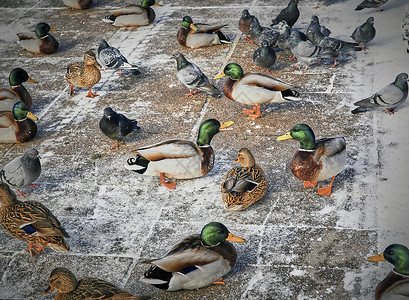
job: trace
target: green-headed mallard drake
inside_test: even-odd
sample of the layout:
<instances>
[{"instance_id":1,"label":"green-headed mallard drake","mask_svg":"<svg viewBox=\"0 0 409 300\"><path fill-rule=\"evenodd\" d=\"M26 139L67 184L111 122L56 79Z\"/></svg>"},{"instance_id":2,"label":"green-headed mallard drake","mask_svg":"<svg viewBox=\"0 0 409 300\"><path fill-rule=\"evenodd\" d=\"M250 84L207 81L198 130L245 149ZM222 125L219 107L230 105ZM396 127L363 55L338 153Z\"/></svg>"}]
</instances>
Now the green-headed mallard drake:
<instances>
[{"instance_id":1,"label":"green-headed mallard drake","mask_svg":"<svg viewBox=\"0 0 409 300\"><path fill-rule=\"evenodd\" d=\"M141 297L133 296L132 294L118 288L114 285L101 279L91 278L85 278L78 280L75 276L69 269L62 267L56 267L51 273L49 279L49 287L42 294L46 294L55 289L57 290L55 297L55 299L64 300L78 300L95 299L137 300L144 299Z\"/></svg>"},{"instance_id":2,"label":"green-headed mallard drake","mask_svg":"<svg viewBox=\"0 0 409 300\"><path fill-rule=\"evenodd\" d=\"M261 199L267 191L267 182L266 177L262 169L257 165L251 152L246 148L239 149L239 151L237 160L233 163L241 162L241 166L232 168L227 174L221 186L222 197L226 209L230 211L237 211L246 209L247 207Z\"/></svg>"},{"instance_id":3,"label":"green-headed mallard drake","mask_svg":"<svg viewBox=\"0 0 409 300\"><path fill-rule=\"evenodd\" d=\"M101 77L100 69L99 71L98 66L96 59L95 54L91 49L84 54L84 62L80 62L72 64L67 67L67 72L65 77L70 87L70 97L73 93L73 85L79 87L88 87L90 92L85 96L93 98L100 95L92 93L91 87L98 83Z\"/></svg>"},{"instance_id":4,"label":"green-headed mallard drake","mask_svg":"<svg viewBox=\"0 0 409 300\"><path fill-rule=\"evenodd\" d=\"M154 20L156 16L154 10L150 7L154 5L161 6L161 4L155 2L155 0L142 0L141 5L132 5L122 8L110 11L111 15L104 17L103 21L111 24L117 26L121 26L137 28L140 26L150 25Z\"/></svg>"},{"instance_id":5,"label":"green-headed mallard drake","mask_svg":"<svg viewBox=\"0 0 409 300\"><path fill-rule=\"evenodd\" d=\"M219 30L228 25L212 25L197 23L193 23L191 17L185 16L182 21L182 25L177 34L177 38L180 45L194 49L227 43L231 43L229 39Z\"/></svg>"},{"instance_id":6,"label":"green-headed mallard drake","mask_svg":"<svg viewBox=\"0 0 409 300\"><path fill-rule=\"evenodd\" d=\"M254 105L253 110L244 110L243 113L248 114L250 118L254 119L262 116L260 112L260 105L266 103L281 103L300 100L298 92L292 89L294 86L273 77L274 76L256 72L251 72L244 74L241 66L236 63L229 63L225 67L223 72L215 77L215 80L226 76L230 77L226 81L223 87L223 93L228 98L243 104Z\"/></svg>"},{"instance_id":7,"label":"green-headed mallard drake","mask_svg":"<svg viewBox=\"0 0 409 300\"><path fill-rule=\"evenodd\" d=\"M393 293L398 295L409 296L409 250L406 246L399 244L391 244L386 248L384 252L378 255L372 256L368 258L368 261L373 262L383 261L387 261L394 265L395 268L388 274L386 278L379 283L376 288L375 295L375 300L380 300L385 293L392 291Z\"/></svg>"},{"instance_id":8,"label":"green-headed mallard drake","mask_svg":"<svg viewBox=\"0 0 409 300\"><path fill-rule=\"evenodd\" d=\"M169 291L197 289L213 284L224 284L222 277L230 271L235 264L237 257L237 253L235 247L227 241L238 242L245 242L245 240L232 234L223 224L216 222L211 222L203 227L201 234L192 235L187 237L175 246L161 258L144 261L143 263L149 263L153 265L145 272L141 281L162 289Z\"/></svg>"},{"instance_id":9,"label":"green-headed mallard drake","mask_svg":"<svg viewBox=\"0 0 409 300\"><path fill-rule=\"evenodd\" d=\"M39 23L35 28L35 32L29 32L17 33L21 47L27 50L36 54L51 54L57 51L59 44L57 40L48 32L53 31L57 31L57 29L51 28L48 24L44 23Z\"/></svg>"},{"instance_id":10,"label":"green-headed mallard drake","mask_svg":"<svg viewBox=\"0 0 409 300\"><path fill-rule=\"evenodd\" d=\"M63 4L66 6L70 7L74 10L75 9L86 9L90 8L92 4L92 0L63 0Z\"/></svg>"},{"instance_id":11,"label":"green-headed mallard drake","mask_svg":"<svg viewBox=\"0 0 409 300\"><path fill-rule=\"evenodd\" d=\"M26 142L30 140L36 135L37 131L37 126L33 120L37 120L37 117L32 114L29 110L27 105L21 101L14 104L12 111L0 111L0 143L21 143Z\"/></svg>"},{"instance_id":12,"label":"green-headed mallard drake","mask_svg":"<svg viewBox=\"0 0 409 300\"><path fill-rule=\"evenodd\" d=\"M30 109L32 105L32 97L26 89L22 84L27 81L35 83L39 83L38 82L29 77L29 76L25 70L21 68L15 68L10 72L9 77L10 88L8 90L4 89L0 89L0 111L7 111L7 110L11 111L15 103L21 101L27 104L28 108Z\"/></svg>"},{"instance_id":13,"label":"green-headed mallard drake","mask_svg":"<svg viewBox=\"0 0 409 300\"><path fill-rule=\"evenodd\" d=\"M210 144L212 139L217 132L232 129L228 128L234 122L220 122L215 119L208 119L201 124L198 134L196 145L192 142L183 140L170 140L136 149L137 156L128 159L125 168L141 174L152 176L160 176L160 180L161 184L170 189L175 189L176 183L170 182L166 182L164 178L183 179L189 179L203 176L210 172L214 164L214 152Z\"/></svg>"},{"instance_id":14,"label":"green-headed mallard drake","mask_svg":"<svg viewBox=\"0 0 409 300\"><path fill-rule=\"evenodd\" d=\"M325 196L330 196L333 182L336 175L342 171L345 165L346 159L346 140L342 137L336 137L316 139L313 131L308 125L302 124L297 124L289 132L284 135L278 137L276 141L281 141L289 139L294 139L300 142L300 147L294 155L290 165L290 169L297 178L304 181L304 188L315 187L318 181L322 181L331 178L331 182L329 186L318 189L318 194Z\"/></svg>"},{"instance_id":15,"label":"green-headed mallard drake","mask_svg":"<svg viewBox=\"0 0 409 300\"><path fill-rule=\"evenodd\" d=\"M15 193L11 190L7 184L0 182L0 200L1 204L0 211L0 218L1 224L7 233L18 239L29 242L27 250L32 256L38 254L47 247L60 252L68 252L69 248L63 237L69 238L69 236L59 222L49 210L43 205L36 201L26 201L22 202L17 200Z\"/></svg>"}]
</instances>

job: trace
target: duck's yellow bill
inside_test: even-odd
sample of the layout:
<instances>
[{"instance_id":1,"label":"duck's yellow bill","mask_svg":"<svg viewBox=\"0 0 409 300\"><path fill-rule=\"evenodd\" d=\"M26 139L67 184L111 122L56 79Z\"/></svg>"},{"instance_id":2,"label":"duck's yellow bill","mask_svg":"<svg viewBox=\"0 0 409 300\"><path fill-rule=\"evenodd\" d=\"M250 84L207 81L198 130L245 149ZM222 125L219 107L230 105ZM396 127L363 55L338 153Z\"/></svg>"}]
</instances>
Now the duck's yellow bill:
<instances>
[{"instance_id":1,"label":"duck's yellow bill","mask_svg":"<svg viewBox=\"0 0 409 300\"><path fill-rule=\"evenodd\" d=\"M232 130L234 129L230 127L230 128L228 127L234 124L234 122L230 121L226 122L220 122L220 126L219 130L221 131Z\"/></svg>"},{"instance_id":2,"label":"duck's yellow bill","mask_svg":"<svg viewBox=\"0 0 409 300\"><path fill-rule=\"evenodd\" d=\"M43 291L43 294L47 294L53 290L54 290L54 288L50 286L48 286L46 290Z\"/></svg>"},{"instance_id":3,"label":"duck's yellow bill","mask_svg":"<svg viewBox=\"0 0 409 300\"><path fill-rule=\"evenodd\" d=\"M227 75L223 72L218 75L213 78L215 79L219 79Z\"/></svg>"},{"instance_id":4,"label":"duck's yellow bill","mask_svg":"<svg viewBox=\"0 0 409 300\"><path fill-rule=\"evenodd\" d=\"M94 65L98 68L102 68L102 66L100 64L99 65L97 61L94 61Z\"/></svg>"},{"instance_id":5,"label":"duck's yellow bill","mask_svg":"<svg viewBox=\"0 0 409 300\"><path fill-rule=\"evenodd\" d=\"M230 232L226 240L227 241L236 242L240 243L244 243L246 241L243 238L236 236L231 233Z\"/></svg>"},{"instance_id":6,"label":"duck's yellow bill","mask_svg":"<svg viewBox=\"0 0 409 300\"><path fill-rule=\"evenodd\" d=\"M34 120L38 120L38 119L33 113L29 112L27 114L27 118Z\"/></svg>"},{"instance_id":7,"label":"duck's yellow bill","mask_svg":"<svg viewBox=\"0 0 409 300\"><path fill-rule=\"evenodd\" d=\"M156 6L161 6L163 5L156 2L153 4Z\"/></svg>"},{"instance_id":8,"label":"duck's yellow bill","mask_svg":"<svg viewBox=\"0 0 409 300\"><path fill-rule=\"evenodd\" d=\"M192 23L191 25L190 23L190 28L193 30L198 31L198 28Z\"/></svg>"},{"instance_id":9,"label":"duck's yellow bill","mask_svg":"<svg viewBox=\"0 0 409 300\"><path fill-rule=\"evenodd\" d=\"M291 132L287 132L286 134L280 136L275 140L278 141L282 141L290 139L292 139L292 137L290 133Z\"/></svg>"},{"instance_id":10,"label":"duck's yellow bill","mask_svg":"<svg viewBox=\"0 0 409 300\"><path fill-rule=\"evenodd\" d=\"M54 28L50 28L50 31L60 31L58 29Z\"/></svg>"},{"instance_id":11,"label":"duck's yellow bill","mask_svg":"<svg viewBox=\"0 0 409 300\"><path fill-rule=\"evenodd\" d=\"M38 83L38 82L29 77L27 80L28 81L34 83Z\"/></svg>"},{"instance_id":12,"label":"duck's yellow bill","mask_svg":"<svg viewBox=\"0 0 409 300\"><path fill-rule=\"evenodd\" d=\"M382 252L381 254L369 257L367 260L367 261L371 262L386 261L385 257L384 259L384 255Z\"/></svg>"}]
</instances>

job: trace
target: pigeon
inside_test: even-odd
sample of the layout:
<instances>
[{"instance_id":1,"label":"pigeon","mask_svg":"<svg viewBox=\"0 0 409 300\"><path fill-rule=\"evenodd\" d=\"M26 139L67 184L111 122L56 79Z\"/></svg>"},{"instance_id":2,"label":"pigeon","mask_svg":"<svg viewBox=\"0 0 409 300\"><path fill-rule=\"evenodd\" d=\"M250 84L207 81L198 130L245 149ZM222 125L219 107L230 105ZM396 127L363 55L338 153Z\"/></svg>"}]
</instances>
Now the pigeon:
<instances>
[{"instance_id":1,"label":"pigeon","mask_svg":"<svg viewBox=\"0 0 409 300\"><path fill-rule=\"evenodd\" d=\"M286 50L290 50L290 46L289 44L291 32L292 31L297 30L295 29L291 29L286 22L286 21L283 20L279 22L278 26L278 30L279 36L277 42L277 46L281 49ZM305 34L299 31L300 36L303 41L304 41L308 40Z\"/></svg>"},{"instance_id":2,"label":"pigeon","mask_svg":"<svg viewBox=\"0 0 409 300\"><path fill-rule=\"evenodd\" d=\"M243 9L241 18L239 20L238 27L241 32L246 35L245 40L249 40L248 34L249 36L250 34L250 27L251 23L253 23L256 18L255 16L251 15L250 14L248 10L244 10Z\"/></svg>"},{"instance_id":3,"label":"pigeon","mask_svg":"<svg viewBox=\"0 0 409 300\"><path fill-rule=\"evenodd\" d=\"M138 67L128 63L128 61L121 53L117 48L111 46L104 40L102 39L98 41L99 44L97 52L98 54L98 62L106 69L132 70L133 75L137 75L141 72L136 68ZM123 73L122 71L118 74L122 75Z\"/></svg>"},{"instance_id":4,"label":"pigeon","mask_svg":"<svg viewBox=\"0 0 409 300\"><path fill-rule=\"evenodd\" d=\"M373 24L374 24L374 19L373 17L369 17L365 23L357 27L354 31L351 36L353 40L355 40L363 50L365 50L370 49L365 45L369 42L375 37L376 33L376 31Z\"/></svg>"},{"instance_id":5,"label":"pigeon","mask_svg":"<svg viewBox=\"0 0 409 300\"><path fill-rule=\"evenodd\" d=\"M38 151L35 149L28 149L23 155L16 158L6 164L0 172L0 180L8 185L13 188L15 188L22 197L29 195L27 194L23 194L20 190L27 186L32 187L37 185L32 183L41 175L41 165Z\"/></svg>"},{"instance_id":6,"label":"pigeon","mask_svg":"<svg viewBox=\"0 0 409 300\"><path fill-rule=\"evenodd\" d=\"M369 97L354 103L355 106L360 106L352 111L353 114L364 112L368 110L373 109L383 110L389 114L394 114L396 108L405 101L408 95L408 73L401 73L396 76L395 81L386 86L376 93Z\"/></svg>"},{"instance_id":7,"label":"pigeon","mask_svg":"<svg viewBox=\"0 0 409 300\"><path fill-rule=\"evenodd\" d=\"M290 0L290 1L287 7L282 10L277 16L276 18L272 20L272 24L269 26L273 26L278 24L281 20L285 20L290 27L291 27L295 24L299 17L300 13L297 5L298 5L299 0Z\"/></svg>"},{"instance_id":8,"label":"pigeon","mask_svg":"<svg viewBox=\"0 0 409 300\"><path fill-rule=\"evenodd\" d=\"M276 60L276 54L273 48L272 48L268 45L268 41L264 40L263 40L260 48L256 49L254 53L253 54L253 59L256 65L260 68L264 68L266 69L266 73L270 73L269 70L270 67L273 66Z\"/></svg>"},{"instance_id":9,"label":"pigeon","mask_svg":"<svg viewBox=\"0 0 409 300\"><path fill-rule=\"evenodd\" d=\"M402 25L402 36L405 48L407 53L409 53L409 8L407 8L405 12L405 16Z\"/></svg>"},{"instance_id":10,"label":"pigeon","mask_svg":"<svg viewBox=\"0 0 409 300\"><path fill-rule=\"evenodd\" d=\"M319 46L314 45L309 41L302 41L299 31L292 31L290 37L290 49L293 55L297 58L298 62L296 65L303 63L307 65L303 70L307 70L308 66L312 64L319 63L326 58L332 58L338 55L334 51L329 49L325 49Z\"/></svg>"},{"instance_id":11,"label":"pigeon","mask_svg":"<svg viewBox=\"0 0 409 300\"><path fill-rule=\"evenodd\" d=\"M128 118L121 114L116 113L111 107L106 107L104 110L103 115L99 123L99 127L103 134L112 139L116 141L116 144L111 149L115 149L119 148L119 141L121 141L130 133L134 130L141 129L137 125L137 121L128 119Z\"/></svg>"},{"instance_id":12,"label":"pigeon","mask_svg":"<svg viewBox=\"0 0 409 300\"><path fill-rule=\"evenodd\" d=\"M320 25L318 17L314 14L311 18L311 21L307 29L306 35L309 40L315 45L319 45L319 44L323 37L328 37L331 33L331 31L324 26Z\"/></svg>"},{"instance_id":13,"label":"pigeon","mask_svg":"<svg viewBox=\"0 0 409 300\"><path fill-rule=\"evenodd\" d=\"M361 10L365 8L377 8L377 10L378 12L383 11L380 8L381 5L385 4L388 0L365 0L359 4L355 9L356 11Z\"/></svg>"},{"instance_id":14,"label":"pigeon","mask_svg":"<svg viewBox=\"0 0 409 300\"><path fill-rule=\"evenodd\" d=\"M255 19L253 23L250 26L250 30L251 42L255 43L256 45L261 46L261 42L264 40L268 41L270 47L276 47L279 34L278 32L272 29L265 27L260 26L260 25L257 19Z\"/></svg>"},{"instance_id":15,"label":"pigeon","mask_svg":"<svg viewBox=\"0 0 409 300\"><path fill-rule=\"evenodd\" d=\"M188 88L190 92L185 95L190 96L200 91L201 91L213 97L217 98L221 96L220 92L215 86L210 83L208 78L207 78L196 64L190 62L179 52L173 52L172 57L176 59L177 67L177 78Z\"/></svg>"}]
</instances>

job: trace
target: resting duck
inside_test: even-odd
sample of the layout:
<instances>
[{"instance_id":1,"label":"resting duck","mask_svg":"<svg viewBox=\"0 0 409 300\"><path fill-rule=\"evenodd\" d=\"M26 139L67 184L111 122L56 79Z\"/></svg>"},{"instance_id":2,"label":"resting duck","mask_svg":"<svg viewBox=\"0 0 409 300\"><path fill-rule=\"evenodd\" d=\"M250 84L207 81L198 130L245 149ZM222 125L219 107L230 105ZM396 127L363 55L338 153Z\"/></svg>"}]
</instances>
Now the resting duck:
<instances>
[{"instance_id":1,"label":"resting duck","mask_svg":"<svg viewBox=\"0 0 409 300\"><path fill-rule=\"evenodd\" d=\"M57 40L48 32L51 31L57 31L57 29L51 27L46 23L39 23L36 27L34 32L29 32L17 33L21 47L27 50L36 54L51 54L57 51L59 44Z\"/></svg>"},{"instance_id":2,"label":"resting duck","mask_svg":"<svg viewBox=\"0 0 409 300\"><path fill-rule=\"evenodd\" d=\"M0 200L1 204L0 211L0 218L1 224L7 233L18 239L29 242L27 250L32 257L44 250L44 246L60 252L68 252L69 248L64 239L69 236L59 222L49 210L43 205L36 201L26 201L22 202L17 200L15 193L11 190L7 184L0 182Z\"/></svg>"},{"instance_id":3,"label":"resting duck","mask_svg":"<svg viewBox=\"0 0 409 300\"><path fill-rule=\"evenodd\" d=\"M36 135L37 131L37 126L33 120L37 120L37 117L32 114L29 110L27 105L22 102L18 102L14 104L12 111L0 111L0 143L22 143L26 142L30 140Z\"/></svg>"},{"instance_id":4,"label":"resting duck","mask_svg":"<svg viewBox=\"0 0 409 300\"><path fill-rule=\"evenodd\" d=\"M251 72L244 74L241 66L236 63L229 63L221 74L217 75L214 79L218 79L225 76L229 76L223 87L223 93L228 98L243 104L254 105L253 110L244 110L243 113L248 114L250 118L255 119L261 117L260 109L260 105L266 103L281 103L300 100L298 91L292 90L294 86L277 79L270 75L259 73Z\"/></svg>"},{"instance_id":5,"label":"resting duck","mask_svg":"<svg viewBox=\"0 0 409 300\"><path fill-rule=\"evenodd\" d=\"M211 25L198 23L194 24L190 16L185 16L182 21L182 26L179 30L177 34L177 38L180 45L196 49L203 47L205 47L222 44L231 43L229 39L219 30L228 25Z\"/></svg>"},{"instance_id":6,"label":"resting duck","mask_svg":"<svg viewBox=\"0 0 409 300\"><path fill-rule=\"evenodd\" d=\"M394 265L395 268L388 274L386 278L379 283L376 288L375 295L375 300L380 300L385 293L392 291L393 293L398 295L409 296L409 250L406 246L399 244L391 244L386 248L384 252L378 255L369 257L367 261L374 262L383 261L387 261Z\"/></svg>"},{"instance_id":7,"label":"resting duck","mask_svg":"<svg viewBox=\"0 0 409 300\"><path fill-rule=\"evenodd\" d=\"M39 83L38 82L29 77L29 76L25 70L21 68L15 68L10 72L9 77L10 88L7 90L4 89L0 90L0 111L4 111L8 110L11 111L15 103L21 101L28 105L29 110L32 105L32 97L26 89L22 84L27 81L35 83Z\"/></svg>"},{"instance_id":8,"label":"resting duck","mask_svg":"<svg viewBox=\"0 0 409 300\"><path fill-rule=\"evenodd\" d=\"M267 182L266 177L263 171L255 162L255 160L251 152L246 148L239 149L239 151L237 160L233 163L241 162L241 166L232 168L227 174L221 186L222 197L225 207L229 211L237 211L245 209L259 200L263 197L267 190Z\"/></svg>"},{"instance_id":9,"label":"resting duck","mask_svg":"<svg viewBox=\"0 0 409 300\"><path fill-rule=\"evenodd\" d=\"M245 240L232 234L223 224L216 222L211 222L203 227L201 234L192 235L187 237L182 241L174 246L166 255L160 258L145 261L142 263L149 263L153 265L145 272L141 281L162 289L169 291L174 291L182 289L188 290L201 288L212 284L224 284L222 276L228 273L234 266L237 258L237 253L235 247L227 241L243 243Z\"/></svg>"},{"instance_id":10,"label":"resting duck","mask_svg":"<svg viewBox=\"0 0 409 300\"><path fill-rule=\"evenodd\" d=\"M154 20L156 15L154 11L151 7L152 5L161 6L161 4L155 2L155 0L142 0L141 5L132 5L121 8L116 10L110 11L111 15L107 16L102 20L115 26L120 26L136 28L147 25L151 24Z\"/></svg>"},{"instance_id":11,"label":"resting duck","mask_svg":"<svg viewBox=\"0 0 409 300\"><path fill-rule=\"evenodd\" d=\"M322 181L331 178L331 182L329 186L318 189L318 194L324 196L330 196L333 182L336 175L342 171L345 165L346 157L346 143L344 137L337 137L316 139L313 131L308 125L302 124L297 124L289 132L284 135L278 137L276 141L281 141L289 139L294 139L300 142L300 149L295 153L290 165L290 169L297 178L304 181L304 188L315 187L318 181Z\"/></svg>"},{"instance_id":12,"label":"resting duck","mask_svg":"<svg viewBox=\"0 0 409 300\"><path fill-rule=\"evenodd\" d=\"M70 87L70 96L74 95L73 94L73 85L80 87L88 87L90 92L85 96L93 98L100 95L92 93L91 87L98 83L101 77L101 73L98 67L100 67L97 63L96 59L95 54L91 49L84 54L84 62L80 62L72 64L67 67L67 72L65 77Z\"/></svg>"},{"instance_id":13,"label":"resting duck","mask_svg":"<svg viewBox=\"0 0 409 300\"><path fill-rule=\"evenodd\" d=\"M86 9L90 8L92 4L92 0L63 0L63 4L66 6L71 7L74 11L74 9L78 9L83 10L81 9Z\"/></svg>"},{"instance_id":14,"label":"resting duck","mask_svg":"<svg viewBox=\"0 0 409 300\"><path fill-rule=\"evenodd\" d=\"M78 280L75 276L69 269L62 267L56 267L51 273L49 279L49 286L42 294L47 294L56 288L57 292L54 299L76 300L97 299L106 299L138 300L142 299L118 288L114 285L101 279L91 278L85 278Z\"/></svg>"},{"instance_id":15,"label":"resting duck","mask_svg":"<svg viewBox=\"0 0 409 300\"><path fill-rule=\"evenodd\" d=\"M170 182L166 182L164 178L183 179L188 179L201 177L210 172L214 164L214 152L210 143L215 134L221 131L230 130L229 126L234 122L220 122L215 119L208 119L201 124L199 130L196 145L192 142L183 140L169 140L135 150L137 153L136 157L128 159L125 168L141 174L152 176L160 176L160 183L170 189L176 189L176 183Z\"/></svg>"}]
</instances>

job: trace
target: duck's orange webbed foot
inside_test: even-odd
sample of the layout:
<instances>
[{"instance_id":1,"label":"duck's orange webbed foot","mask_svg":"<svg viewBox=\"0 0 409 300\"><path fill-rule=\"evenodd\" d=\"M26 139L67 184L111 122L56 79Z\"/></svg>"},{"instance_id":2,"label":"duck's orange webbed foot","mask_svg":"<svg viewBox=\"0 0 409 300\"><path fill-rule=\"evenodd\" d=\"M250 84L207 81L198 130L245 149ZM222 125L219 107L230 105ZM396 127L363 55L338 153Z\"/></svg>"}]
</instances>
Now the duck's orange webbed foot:
<instances>
[{"instance_id":1,"label":"duck's orange webbed foot","mask_svg":"<svg viewBox=\"0 0 409 300\"><path fill-rule=\"evenodd\" d=\"M309 188L317 186L318 182L316 181L304 181L303 183L303 187L305 188Z\"/></svg>"},{"instance_id":2,"label":"duck's orange webbed foot","mask_svg":"<svg viewBox=\"0 0 409 300\"><path fill-rule=\"evenodd\" d=\"M319 195L329 197L331 195L332 191L332 187L335 176L333 177L332 177L330 185L326 187L320 188L319 188L317 192Z\"/></svg>"},{"instance_id":3,"label":"duck's orange webbed foot","mask_svg":"<svg viewBox=\"0 0 409 300\"><path fill-rule=\"evenodd\" d=\"M30 195L28 194L22 193L19 189L18 192L21 197L23 197Z\"/></svg>"},{"instance_id":4,"label":"duck's orange webbed foot","mask_svg":"<svg viewBox=\"0 0 409 300\"><path fill-rule=\"evenodd\" d=\"M32 242L29 242L28 246L26 250L29 254L30 252L31 257L33 257L38 254L40 254L43 250L44 252L44 247L42 246L40 246Z\"/></svg>"},{"instance_id":5,"label":"duck's orange webbed foot","mask_svg":"<svg viewBox=\"0 0 409 300\"><path fill-rule=\"evenodd\" d=\"M118 140L114 146L112 146L112 149L119 149L119 143Z\"/></svg>"},{"instance_id":6,"label":"duck's orange webbed foot","mask_svg":"<svg viewBox=\"0 0 409 300\"><path fill-rule=\"evenodd\" d=\"M194 90L196 91L191 91L188 93L184 95L188 96L192 96L200 91L199 90L199 89Z\"/></svg>"},{"instance_id":7,"label":"duck's orange webbed foot","mask_svg":"<svg viewBox=\"0 0 409 300\"><path fill-rule=\"evenodd\" d=\"M251 119L255 119L261 117L262 117L260 110L260 105L255 105L253 109L254 113L249 115L250 120Z\"/></svg>"},{"instance_id":8,"label":"duck's orange webbed foot","mask_svg":"<svg viewBox=\"0 0 409 300\"><path fill-rule=\"evenodd\" d=\"M176 187L176 183L172 182L166 182L165 178L163 173L160 173L160 183L164 186L169 189L175 189Z\"/></svg>"},{"instance_id":9,"label":"duck's orange webbed foot","mask_svg":"<svg viewBox=\"0 0 409 300\"><path fill-rule=\"evenodd\" d=\"M99 96L99 94L96 94L92 93L91 88L89 88L89 91L87 95L86 96L86 97L93 98L97 96Z\"/></svg>"},{"instance_id":10,"label":"duck's orange webbed foot","mask_svg":"<svg viewBox=\"0 0 409 300\"><path fill-rule=\"evenodd\" d=\"M223 278L219 278L219 280L211 283L214 284L218 284L225 285L225 282L223 282Z\"/></svg>"}]
</instances>

